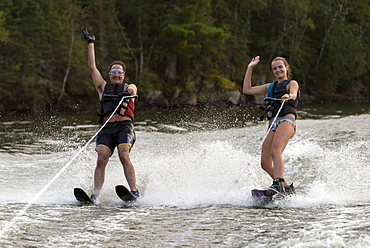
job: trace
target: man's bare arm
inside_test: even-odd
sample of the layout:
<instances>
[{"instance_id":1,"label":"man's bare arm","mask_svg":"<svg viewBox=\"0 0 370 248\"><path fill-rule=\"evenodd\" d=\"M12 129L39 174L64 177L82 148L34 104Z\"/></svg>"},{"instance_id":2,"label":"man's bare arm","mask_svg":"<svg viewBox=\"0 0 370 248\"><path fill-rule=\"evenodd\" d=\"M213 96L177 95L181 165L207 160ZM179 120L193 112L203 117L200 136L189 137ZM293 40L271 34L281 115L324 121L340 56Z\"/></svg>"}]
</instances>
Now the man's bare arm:
<instances>
[{"instance_id":1,"label":"man's bare arm","mask_svg":"<svg viewBox=\"0 0 370 248\"><path fill-rule=\"evenodd\" d=\"M95 60L94 43L90 43L88 46L88 51L87 56L89 71L90 69L90 74L94 83L96 89L99 95L100 100L101 99L104 89L106 82L99 71L96 66Z\"/></svg>"},{"instance_id":2,"label":"man's bare arm","mask_svg":"<svg viewBox=\"0 0 370 248\"><path fill-rule=\"evenodd\" d=\"M83 35L88 44L88 48L87 55L88 65L90 72L90 74L94 83L96 89L99 95L99 99L101 99L104 89L106 82L101 75L96 66L95 59L95 55L94 46L95 36L89 33L87 29L83 29Z\"/></svg>"}]
</instances>

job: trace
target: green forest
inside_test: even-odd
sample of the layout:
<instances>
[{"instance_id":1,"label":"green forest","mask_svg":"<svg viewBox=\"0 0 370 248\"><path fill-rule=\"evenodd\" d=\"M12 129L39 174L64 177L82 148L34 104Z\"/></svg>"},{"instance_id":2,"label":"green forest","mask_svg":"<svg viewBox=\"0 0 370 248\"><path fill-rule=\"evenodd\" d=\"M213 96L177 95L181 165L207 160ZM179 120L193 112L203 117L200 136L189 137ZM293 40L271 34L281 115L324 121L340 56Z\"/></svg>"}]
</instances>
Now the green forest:
<instances>
[{"instance_id":1,"label":"green forest","mask_svg":"<svg viewBox=\"0 0 370 248\"><path fill-rule=\"evenodd\" d=\"M368 0L165 0L0 0L0 111L3 115L9 112L32 113L56 110L62 111L85 110L98 105L98 97L90 77L86 56L87 46L81 31L86 28L95 36L96 63L103 76L108 79L108 65L115 60L122 60L127 64L126 82L136 84L139 91L139 102L160 93L170 106L180 103L184 96L191 97L194 105L200 93L234 91L241 90L246 67L253 56L261 55L261 63L254 71L254 82L260 84L273 81L270 65L273 58L277 56L286 57L291 66L294 78L299 82L301 90L305 94L340 94L368 96L370 92L369 53L370 4Z\"/></svg>"}]
</instances>

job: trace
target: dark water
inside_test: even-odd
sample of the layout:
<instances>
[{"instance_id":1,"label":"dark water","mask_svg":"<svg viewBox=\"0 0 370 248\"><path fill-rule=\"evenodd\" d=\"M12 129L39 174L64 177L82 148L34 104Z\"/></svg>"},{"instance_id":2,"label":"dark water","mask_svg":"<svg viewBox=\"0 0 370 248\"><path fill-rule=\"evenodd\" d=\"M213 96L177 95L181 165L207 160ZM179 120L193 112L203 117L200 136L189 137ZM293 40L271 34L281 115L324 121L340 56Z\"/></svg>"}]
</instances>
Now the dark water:
<instances>
[{"instance_id":1,"label":"dark water","mask_svg":"<svg viewBox=\"0 0 370 248\"><path fill-rule=\"evenodd\" d=\"M32 116L20 116L14 117L0 116L1 125L0 128L0 152L42 153L55 149L58 151L62 151L77 147L81 144L89 140L94 133L99 128L98 119L95 113L87 113L83 114L46 115ZM135 125L136 130L150 132L178 133L196 131L223 130L231 128L240 128L257 125L266 123L260 121L260 117L263 113L258 107L233 107L221 109L213 108L212 107L163 110L137 110ZM299 120L304 119L332 119L355 115L370 113L370 103L350 103L340 104L333 104L301 106L298 112ZM36 144L36 148L31 146Z\"/></svg>"},{"instance_id":2,"label":"dark water","mask_svg":"<svg viewBox=\"0 0 370 248\"><path fill-rule=\"evenodd\" d=\"M369 151L370 145L370 106L365 104L341 105L308 107L302 106L296 135L289 143L284 154L287 176L296 186L298 193L296 197L259 207L250 197L250 189L268 186L271 182L259 167L259 154L255 153L266 131L266 122L258 122L259 113L250 109L232 108L220 110L210 108L198 109L156 110L138 112L136 126L138 138L131 155L136 169L138 185L143 197L134 205L126 206L115 196L114 185L126 184L117 155L113 155L107 169L106 182L103 189L102 202L100 206L80 206L73 196L73 187L82 187L91 192L93 171L96 158L93 142L89 144L72 163L68 165L72 158L98 130L95 114L78 115L0 118L0 247L233 247L370 247L370 200L368 179L370 175ZM48 185L59 172L52 184Z\"/></svg>"}]
</instances>

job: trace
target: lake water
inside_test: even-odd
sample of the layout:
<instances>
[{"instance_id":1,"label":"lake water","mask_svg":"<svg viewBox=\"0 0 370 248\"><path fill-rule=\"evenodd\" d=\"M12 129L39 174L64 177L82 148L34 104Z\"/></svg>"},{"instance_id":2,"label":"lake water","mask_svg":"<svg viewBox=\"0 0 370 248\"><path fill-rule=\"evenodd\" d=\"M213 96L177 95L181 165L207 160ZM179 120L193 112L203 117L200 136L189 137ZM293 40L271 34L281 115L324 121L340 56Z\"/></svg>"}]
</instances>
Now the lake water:
<instances>
[{"instance_id":1,"label":"lake water","mask_svg":"<svg viewBox=\"0 0 370 248\"><path fill-rule=\"evenodd\" d=\"M95 114L28 117L0 117L0 247L300 247L370 247L370 165L369 161L370 137L370 104L364 104L317 106L302 106L297 123L297 133L289 143L284 153L287 178L294 184L298 193L294 197L262 206L255 203L250 194L251 189L268 187L272 180L260 169L258 149L264 137L267 123L257 121L260 113L247 108L158 110L138 111L136 125L138 139L131 154L136 170L138 187L142 196L134 205L125 206L113 192L116 184L126 184L116 152L108 165L106 179L99 206L81 206L73 197L73 187L81 187L91 193L93 172L96 159L93 142L85 145L98 129Z\"/></svg>"}]
</instances>

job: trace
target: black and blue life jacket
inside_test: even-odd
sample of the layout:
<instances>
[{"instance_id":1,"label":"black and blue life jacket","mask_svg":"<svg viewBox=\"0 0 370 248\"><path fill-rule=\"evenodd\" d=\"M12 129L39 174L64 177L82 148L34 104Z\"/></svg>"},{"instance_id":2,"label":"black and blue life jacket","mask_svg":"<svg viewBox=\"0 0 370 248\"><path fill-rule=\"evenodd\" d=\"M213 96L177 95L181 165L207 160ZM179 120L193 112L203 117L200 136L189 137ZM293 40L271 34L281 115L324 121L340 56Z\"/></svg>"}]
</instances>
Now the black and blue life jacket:
<instances>
[{"instance_id":1,"label":"black and blue life jacket","mask_svg":"<svg viewBox=\"0 0 370 248\"><path fill-rule=\"evenodd\" d=\"M268 88L268 91L266 97L269 98L280 98L284 95L289 93L286 89L291 80L285 80L279 83L276 81L272 82ZM278 116L284 116L291 113L295 115L295 118L297 118L297 114L296 110L298 105L299 91L297 97L294 101L287 101L285 102L283 107ZM281 102L279 101L266 100L267 107L266 108L266 118L269 120L277 115L279 108L280 110Z\"/></svg>"}]
</instances>

